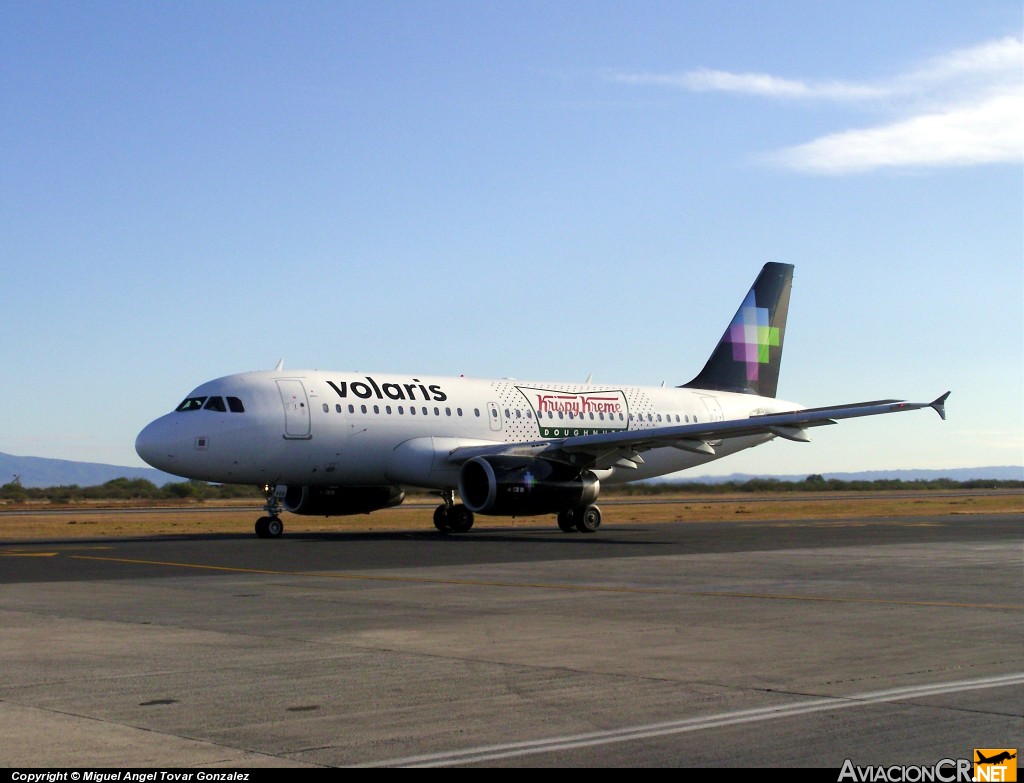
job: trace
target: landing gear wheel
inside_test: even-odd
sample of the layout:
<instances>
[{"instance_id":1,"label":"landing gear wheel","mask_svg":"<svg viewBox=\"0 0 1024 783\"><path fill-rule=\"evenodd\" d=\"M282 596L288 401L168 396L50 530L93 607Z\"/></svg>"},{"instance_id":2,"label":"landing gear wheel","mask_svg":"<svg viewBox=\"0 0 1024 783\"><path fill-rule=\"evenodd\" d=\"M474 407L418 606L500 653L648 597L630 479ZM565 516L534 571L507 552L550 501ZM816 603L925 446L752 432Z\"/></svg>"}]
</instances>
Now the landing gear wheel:
<instances>
[{"instance_id":1,"label":"landing gear wheel","mask_svg":"<svg viewBox=\"0 0 1024 783\"><path fill-rule=\"evenodd\" d=\"M563 532L569 533L576 532L577 528L573 516L573 509L564 509L557 514L557 521L559 529Z\"/></svg>"},{"instance_id":2,"label":"landing gear wheel","mask_svg":"<svg viewBox=\"0 0 1024 783\"><path fill-rule=\"evenodd\" d=\"M447 513L447 518L450 528L453 532L462 533L469 531L473 527L474 521L474 513L463 504L457 504Z\"/></svg>"},{"instance_id":3,"label":"landing gear wheel","mask_svg":"<svg viewBox=\"0 0 1024 783\"><path fill-rule=\"evenodd\" d=\"M436 529L444 534L452 531L449 519L449 508L446 504L442 504L435 509L433 516L433 522Z\"/></svg>"},{"instance_id":4,"label":"landing gear wheel","mask_svg":"<svg viewBox=\"0 0 1024 783\"><path fill-rule=\"evenodd\" d=\"M592 505L575 510L574 518L577 530L582 533L592 533L597 531L601 524L602 515L600 509L596 505Z\"/></svg>"},{"instance_id":5,"label":"landing gear wheel","mask_svg":"<svg viewBox=\"0 0 1024 783\"><path fill-rule=\"evenodd\" d=\"M255 532L258 538L277 538L281 536L283 532L283 524L279 518L275 517L260 517L255 524Z\"/></svg>"}]
</instances>

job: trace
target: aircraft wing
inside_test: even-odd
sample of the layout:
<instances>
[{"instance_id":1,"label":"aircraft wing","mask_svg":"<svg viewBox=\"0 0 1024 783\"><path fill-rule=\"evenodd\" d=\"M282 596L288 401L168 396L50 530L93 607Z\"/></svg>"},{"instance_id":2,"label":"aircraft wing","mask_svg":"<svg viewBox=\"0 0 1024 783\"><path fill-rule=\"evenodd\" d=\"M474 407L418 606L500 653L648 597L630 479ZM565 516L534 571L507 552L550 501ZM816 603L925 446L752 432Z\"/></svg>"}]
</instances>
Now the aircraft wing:
<instances>
[{"instance_id":1,"label":"aircraft wing","mask_svg":"<svg viewBox=\"0 0 1024 783\"><path fill-rule=\"evenodd\" d=\"M603 469L613 467L632 469L643 463L642 452L655 448L672 447L710 456L715 455L715 446L725 439L756 435L773 435L800 442L809 441L806 428L834 424L836 420L931 408L945 420L945 402L949 395L948 391L930 403L915 403L898 400L880 400L751 416L747 418L663 427L641 430L629 430L528 442L464 447L455 449L448 455L448 461L458 464L479 456L524 456L577 465L584 468Z\"/></svg>"}]
</instances>

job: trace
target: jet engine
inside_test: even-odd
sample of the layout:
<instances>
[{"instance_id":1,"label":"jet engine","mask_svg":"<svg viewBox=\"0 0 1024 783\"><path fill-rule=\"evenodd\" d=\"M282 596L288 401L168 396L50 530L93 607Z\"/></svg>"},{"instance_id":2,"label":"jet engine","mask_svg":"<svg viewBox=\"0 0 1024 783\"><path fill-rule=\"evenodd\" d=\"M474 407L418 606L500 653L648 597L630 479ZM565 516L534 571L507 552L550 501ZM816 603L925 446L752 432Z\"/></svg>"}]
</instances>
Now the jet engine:
<instances>
[{"instance_id":1,"label":"jet engine","mask_svg":"<svg viewBox=\"0 0 1024 783\"><path fill-rule=\"evenodd\" d=\"M474 457L464 463L459 474L459 490L463 503L474 512L501 516L545 514L594 503L599 493L600 483L593 473L546 460L515 457Z\"/></svg>"},{"instance_id":2,"label":"jet engine","mask_svg":"<svg viewBox=\"0 0 1024 783\"><path fill-rule=\"evenodd\" d=\"M406 495L399 487L391 486L349 487L326 487L288 486L282 500L283 507L289 512L300 515L334 516L367 513L376 510L401 504Z\"/></svg>"}]
</instances>

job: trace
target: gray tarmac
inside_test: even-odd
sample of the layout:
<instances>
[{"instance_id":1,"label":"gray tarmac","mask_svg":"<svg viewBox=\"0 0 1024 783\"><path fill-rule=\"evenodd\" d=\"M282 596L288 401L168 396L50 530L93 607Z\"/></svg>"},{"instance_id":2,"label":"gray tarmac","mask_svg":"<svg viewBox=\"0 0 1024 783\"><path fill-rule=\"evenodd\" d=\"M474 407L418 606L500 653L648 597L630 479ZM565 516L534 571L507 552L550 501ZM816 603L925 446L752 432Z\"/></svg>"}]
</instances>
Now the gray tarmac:
<instances>
[{"instance_id":1,"label":"gray tarmac","mask_svg":"<svg viewBox=\"0 0 1024 783\"><path fill-rule=\"evenodd\" d=\"M252 534L0 544L0 767L182 766L207 767L383 765L584 766L812 766L933 764L944 758L971 758L974 748L1020 747L1024 731L1024 515L961 515L927 518L605 525L596 536L512 527L446 538L432 531L423 530L374 533L337 532L258 541Z\"/></svg>"}]
</instances>

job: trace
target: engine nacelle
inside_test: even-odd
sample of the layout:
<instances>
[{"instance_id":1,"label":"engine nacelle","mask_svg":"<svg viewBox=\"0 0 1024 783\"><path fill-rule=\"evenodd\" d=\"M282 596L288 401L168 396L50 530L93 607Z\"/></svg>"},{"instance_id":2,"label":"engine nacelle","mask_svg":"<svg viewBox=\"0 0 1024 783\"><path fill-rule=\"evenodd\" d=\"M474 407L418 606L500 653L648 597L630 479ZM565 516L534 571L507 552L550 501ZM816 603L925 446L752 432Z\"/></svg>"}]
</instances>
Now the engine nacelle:
<instances>
[{"instance_id":1,"label":"engine nacelle","mask_svg":"<svg viewBox=\"0 0 1024 783\"><path fill-rule=\"evenodd\" d=\"M546 460L501 456L495 457L476 457L465 462L459 473L459 490L463 503L474 512L501 516L547 514L578 506L589 505L597 499L600 488L599 480L589 470L581 473L575 468Z\"/></svg>"},{"instance_id":2,"label":"engine nacelle","mask_svg":"<svg viewBox=\"0 0 1024 783\"><path fill-rule=\"evenodd\" d=\"M288 486L282 500L283 507L289 512L300 515L334 516L367 513L376 510L401 504L406 496L400 488L393 486L359 487L324 487Z\"/></svg>"}]
</instances>

